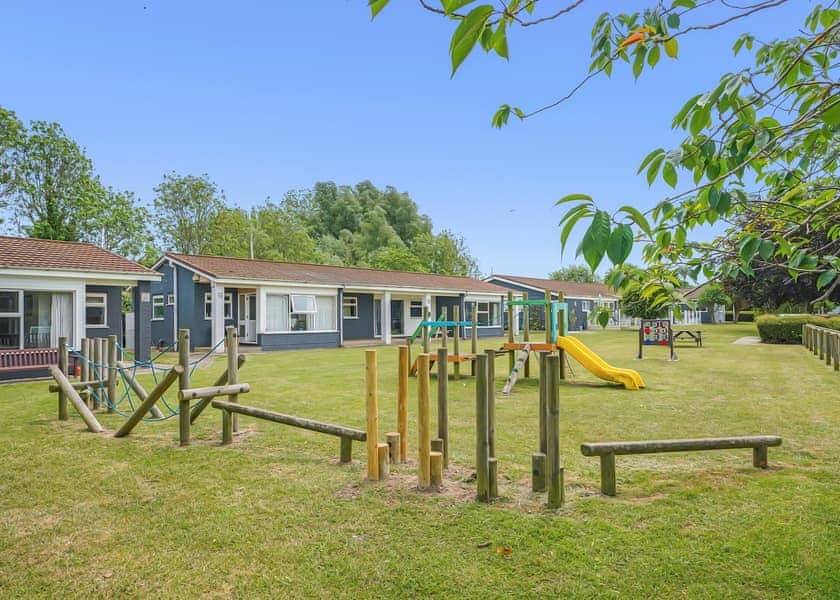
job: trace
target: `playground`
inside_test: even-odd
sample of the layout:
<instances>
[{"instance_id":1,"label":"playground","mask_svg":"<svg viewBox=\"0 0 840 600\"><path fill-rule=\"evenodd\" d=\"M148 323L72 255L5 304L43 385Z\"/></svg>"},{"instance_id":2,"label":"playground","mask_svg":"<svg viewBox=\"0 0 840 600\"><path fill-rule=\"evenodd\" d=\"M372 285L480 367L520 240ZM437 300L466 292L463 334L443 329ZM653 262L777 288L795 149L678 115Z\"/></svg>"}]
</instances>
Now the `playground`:
<instances>
[{"instance_id":1,"label":"playground","mask_svg":"<svg viewBox=\"0 0 840 600\"><path fill-rule=\"evenodd\" d=\"M0 437L0 587L5 596L250 597L544 596L595 597L831 597L840 594L836 557L840 535L836 499L840 495L837 373L800 345L738 345L732 342L756 332L752 324L704 326L702 347L681 347L678 361L669 360L669 348L651 345L637 361L638 331L596 331L577 338L607 363L640 372L646 387L632 392L597 377L572 358L559 385L560 455L564 471L565 503L557 510L546 509L546 494L531 492L532 455L538 447L539 361L532 357L531 377L520 376L510 395L500 394L509 369L507 354L496 357L495 453L498 463L498 496L491 504L476 502L476 379L467 364L458 380L448 371L449 463L440 490L417 491L418 378L409 378L408 463L391 463L389 479L369 481L365 443L356 438L350 463L341 462L337 432L309 431L242 414L228 444L223 444L221 411L211 405L191 424L189 446L182 446L179 417L142 421L126 437L91 433L72 407L67 422L56 419L56 397L46 381L1 386L4 414ZM238 383L250 387L237 401L262 410L365 431L366 349L250 353L238 372ZM603 496L599 460L580 452L587 442L763 435L780 435L785 442L769 450L767 470L753 468L754 451L740 445L717 451L619 455L614 461L616 496ZM377 348L380 441L397 428L398 347ZM232 358L221 354L190 370L189 390L217 386ZM111 435L126 424L125 416L101 410L95 417ZM150 372L138 372L137 381L151 394L157 385ZM178 405L178 386L171 387L162 411ZM480 350L501 348L507 339L481 340ZM435 372L432 368L431 422L436 423ZM189 361L170 352L160 361L173 366Z\"/></svg>"}]
</instances>

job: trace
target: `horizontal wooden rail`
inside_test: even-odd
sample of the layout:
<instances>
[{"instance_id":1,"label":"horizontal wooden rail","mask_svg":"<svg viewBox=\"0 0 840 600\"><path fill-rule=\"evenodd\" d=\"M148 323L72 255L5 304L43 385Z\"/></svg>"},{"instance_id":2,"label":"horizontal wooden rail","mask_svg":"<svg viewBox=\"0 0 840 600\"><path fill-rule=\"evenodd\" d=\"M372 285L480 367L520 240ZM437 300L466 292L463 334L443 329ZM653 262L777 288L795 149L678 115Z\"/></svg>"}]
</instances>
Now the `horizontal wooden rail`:
<instances>
[{"instance_id":1,"label":"horizontal wooden rail","mask_svg":"<svg viewBox=\"0 0 840 600\"><path fill-rule=\"evenodd\" d=\"M773 435L750 436L640 441L601 442L581 444L581 453L585 456L600 456L601 478L601 490L603 494L612 496L616 495L615 455L624 455L692 451L719 450L753 448L753 465L758 468L767 468L767 447L781 445L783 438Z\"/></svg>"},{"instance_id":2,"label":"horizontal wooden rail","mask_svg":"<svg viewBox=\"0 0 840 600\"><path fill-rule=\"evenodd\" d=\"M96 380L87 381L69 382L72 387L77 390L81 390L85 389L90 386L96 386L100 385L100 381ZM49 389L49 393L54 393L59 392L60 386L56 384L50 384ZM107 386L107 379L101 382L103 386Z\"/></svg>"},{"instance_id":3,"label":"horizontal wooden rail","mask_svg":"<svg viewBox=\"0 0 840 600\"><path fill-rule=\"evenodd\" d=\"M223 444L231 443L232 439L231 427L224 424L231 413L239 414L339 437L340 441L340 462L345 463L352 461L352 441L367 441L367 435L365 431L338 425L321 422L234 403L214 399L211 403L212 407L223 411Z\"/></svg>"},{"instance_id":4,"label":"horizontal wooden rail","mask_svg":"<svg viewBox=\"0 0 840 600\"><path fill-rule=\"evenodd\" d=\"M178 394L179 400L185 400L209 398L225 395L238 394L242 394L250 392L250 385L246 383L234 384L219 386L214 386L199 388L194 388L181 390Z\"/></svg>"}]
</instances>

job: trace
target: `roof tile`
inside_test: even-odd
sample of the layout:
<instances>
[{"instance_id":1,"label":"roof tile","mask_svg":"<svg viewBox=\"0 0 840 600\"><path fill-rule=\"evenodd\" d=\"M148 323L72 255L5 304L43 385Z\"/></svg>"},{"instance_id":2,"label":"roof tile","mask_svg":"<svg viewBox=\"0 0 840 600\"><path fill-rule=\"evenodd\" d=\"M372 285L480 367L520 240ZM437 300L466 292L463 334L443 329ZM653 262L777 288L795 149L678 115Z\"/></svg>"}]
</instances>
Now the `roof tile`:
<instances>
[{"instance_id":1,"label":"roof tile","mask_svg":"<svg viewBox=\"0 0 840 600\"><path fill-rule=\"evenodd\" d=\"M72 270L150 275L156 273L143 266L89 243L61 241L0 236L0 268L17 268L51 270Z\"/></svg>"}]
</instances>

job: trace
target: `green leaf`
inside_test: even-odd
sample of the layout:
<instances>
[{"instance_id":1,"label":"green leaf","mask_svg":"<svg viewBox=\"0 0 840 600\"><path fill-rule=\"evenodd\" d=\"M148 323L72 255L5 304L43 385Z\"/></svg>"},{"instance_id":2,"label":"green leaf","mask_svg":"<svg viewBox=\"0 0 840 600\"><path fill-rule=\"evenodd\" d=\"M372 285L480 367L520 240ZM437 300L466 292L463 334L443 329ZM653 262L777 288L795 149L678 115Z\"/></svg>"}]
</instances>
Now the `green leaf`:
<instances>
[{"instance_id":1,"label":"green leaf","mask_svg":"<svg viewBox=\"0 0 840 600\"><path fill-rule=\"evenodd\" d=\"M503 104L495 113L492 118L492 126L496 128L500 128L507 124L511 110L509 105Z\"/></svg>"},{"instance_id":2,"label":"green leaf","mask_svg":"<svg viewBox=\"0 0 840 600\"><path fill-rule=\"evenodd\" d=\"M723 190L720 194L719 199L717 205L717 212L724 216L731 206L732 199L730 194Z\"/></svg>"},{"instance_id":3,"label":"green leaf","mask_svg":"<svg viewBox=\"0 0 840 600\"><path fill-rule=\"evenodd\" d=\"M681 125L689 112L692 108L696 106L698 101L702 96L702 94L698 94L688 100L683 106L674 118L672 122L672 128L675 128Z\"/></svg>"},{"instance_id":4,"label":"green leaf","mask_svg":"<svg viewBox=\"0 0 840 600\"><path fill-rule=\"evenodd\" d=\"M476 0L440 0L446 14L449 15L455 11L475 1Z\"/></svg>"},{"instance_id":5,"label":"green leaf","mask_svg":"<svg viewBox=\"0 0 840 600\"><path fill-rule=\"evenodd\" d=\"M712 186L708 188L708 201L709 207L713 210L718 211L718 205L720 197L720 190L716 186Z\"/></svg>"},{"instance_id":6,"label":"green leaf","mask_svg":"<svg viewBox=\"0 0 840 600\"><path fill-rule=\"evenodd\" d=\"M678 43L676 39L672 37L664 42L664 46L666 54L669 58L675 59L678 57L679 47Z\"/></svg>"},{"instance_id":7,"label":"green leaf","mask_svg":"<svg viewBox=\"0 0 840 600\"><path fill-rule=\"evenodd\" d=\"M586 202L591 205L593 202L592 198L586 194L578 193L574 193L568 195L561 198L555 202L555 206L568 202L581 200Z\"/></svg>"},{"instance_id":8,"label":"green leaf","mask_svg":"<svg viewBox=\"0 0 840 600\"><path fill-rule=\"evenodd\" d=\"M636 57L634 61L632 69L635 80L636 78L637 80L644 67L645 52L642 50L636 51Z\"/></svg>"},{"instance_id":9,"label":"green leaf","mask_svg":"<svg viewBox=\"0 0 840 600\"><path fill-rule=\"evenodd\" d=\"M685 8L692 9L696 7L696 0L675 0L672 4L672 8L681 7Z\"/></svg>"},{"instance_id":10,"label":"green leaf","mask_svg":"<svg viewBox=\"0 0 840 600\"><path fill-rule=\"evenodd\" d=\"M650 67L654 67L658 63L660 56L660 51L658 45L653 45L650 49L647 55L647 62Z\"/></svg>"},{"instance_id":11,"label":"green leaf","mask_svg":"<svg viewBox=\"0 0 840 600\"><path fill-rule=\"evenodd\" d=\"M610 236L610 216L606 211L598 210L595 214L589 227L585 233L581 242L580 249L586 261L594 272L602 260L607 248Z\"/></svg>"},{"instance_id":12,"label":"green leaf","mask_svg":"<svg viewBox=\"0 0 840 600\"><path fill-rule=\"evenodd\" d=\"M598 323L603 327L601 328L606 328L609 323L610 317L610 312L602 311L598 313L597 318Z\"/></svg>"},{"instance_id":13,"label":"green leaf","mask_svg":"<svg viewBox=\"0 0 840 600\"><path fill-rule=\"evenodd\" d=\"M565 222L565 224L561 232L560 240L561 242L561 253L565 251L565 248L569 235L576 224L581 218L592 215L589 204L581 204L569 210L562 218L560 222L561 224Z\"/></svg>"},{"instance_id":14,"label":"green leaf","mask_svg":"<svg viewBox=\"0 0 840 600\"><path fill-rule=\"evenodd\" d=\"M750 234L741 242L740 246L739 255L744 265L748 265L750 263L757 252L761 241L755 234Z\"/></svg>"},{"instance_id":15,"label":"green leaf","mask_svg":"<svg viewBox=\"0 0 840 600\"><path fill-rule=\"evenodd\" d=\"M664 150L661 148L657 148L649 153L644 159L639 167L637 171L637 175L641 173L645 168L657 155L664 154Z\"/></svg>"},{"instance_id":16,"label":"green leaf","mask_svg":"<svg viewBox=\"0 0 840 600\"><path fill-rule=\"evenodd\" d=\"M840 126L840 101L835 98L834 103L819 116L821 120L831 127L836 127Z\"/></svg>"},{"instance_id":17,"label":"green leaf","mask_svg":"<svg viewBox=\"0 0 840 600\"><path fill-rule=\"evenodd\" d=\"M820 275L817 280L817 289L819 290L833 282L837 276L837 272L833 269L829 269Z\"/></svg>"},{"instance_id":18,"label":"green leaf","mask_svg":"<svg viewBox=\"0 0 840 600\"><path fill-rule=\"evenodd\" d=\"M389 2L391 0L369 0L368 5L371 11L371 18L374 19Z\"/></svg>"},{"instance_id":19,"label":"green leaf","mask_svg":"<svg viewBox=\"0 0 840 600\"><path fill-rule=\"evenodd\" d=\"M672 13L668 15L666 22L669 28L674 29L678 29L680 25L680 16L676 13Z\"/></svg>"},{"instance_id":20,"label":"green leaf","mask_svg":"<svg viewBox=\"0 0 840 600\"><path fill-rule=\"evenodd\" d=\"M618 209L629 215L633 221L646 235L651 236L651 229L648 221L641 211L632 206L626 205Z\"/></svg>"},{"instance_id":21,"label":"green leaf","mask_svg":"<svg viewBox=\"0 0 840 600\"><path fill-rule=\"evenodd\" d=\"M775 244L770 240L762 240L759 246L758 251L759 256L764 260L767 260L773 256L775 249Z\"/></svg>"},{"instance_id":22,"label":"green leaf","mask_svg":"<svg viewBox=\"0 0 840 600\"><path fill-rule=\"evenodd\" d=\"M660 166L663 162L665 158L665 152L653 159L648 168L646 176L647 182L649 186L653 183L659 171Z\"/></svg>"},{"instance_id":23,"label":"green leaf","mask_svg":"<svg viewBox=\"0 0 840 600\"><path fill-rule=\"evenodd\" d=\"M490 5L481 5L472 9L461 21L452 36L450 44L450 51L452 66L451 76L454 77L456 71L474 48L487 24L487 20L494 11L494 7Z\"/></svg>"},{"instance_id":24,"label":"green leaf","mask_svg":"<svg viewBox=\"0 0 840 600\"><path fill-rule=\"evenodd\" d=\"M623 263L627 258L632 250L633 244L633 232L630 226L625 224L620 224L614 229L610 235L607 247L607 255L614 264L619 265Z\"/></svg>"},{"instance_id":25,"label":"green leaf","mask_svg":"<svg viewBox=\"0 0 840 600\"><path fill-rule=\"evenodd\" d=\"M677 176L675 168L673 164L670 160L666 160L663 164L662 171L662 175L664 180L671 188L675 188L677 183Z\"/></svg>"},{"instance_id":26,"label":"green leaf","mask_svg":"<svg viewBox=\"0 0 840 600\"><path fill-rule=\"evenodd\" d=\"M506 33L506 25L505 21L501 21L493 34L491 42L492 47L499 56L505 59L509 59L508 52L508 47Z\"/></svg>"}]
</instances>

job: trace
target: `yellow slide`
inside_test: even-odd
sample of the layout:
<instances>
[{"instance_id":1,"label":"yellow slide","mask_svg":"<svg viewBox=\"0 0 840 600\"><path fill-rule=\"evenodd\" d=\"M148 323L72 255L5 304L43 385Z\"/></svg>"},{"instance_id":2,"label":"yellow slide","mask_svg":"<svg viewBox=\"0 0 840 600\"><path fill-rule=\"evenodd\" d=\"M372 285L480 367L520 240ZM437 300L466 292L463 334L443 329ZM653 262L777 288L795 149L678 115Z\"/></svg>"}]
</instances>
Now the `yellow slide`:
<instances>
[{"instance_id":1,"label":"yellow slide","mask_svg":"<svg viewBox=\"0 0 840 600\"><path fill-rule=\"evenodd\" d=\"M626 389L636 390L645 386L641 376L633 369L617 368L610 365L575 337L567 336L559 336L556 341L556 345L566 351L592 373L601 379L622 384Z\"/></svg>"}]
</instances>

